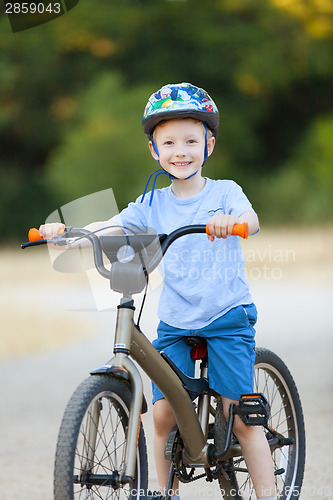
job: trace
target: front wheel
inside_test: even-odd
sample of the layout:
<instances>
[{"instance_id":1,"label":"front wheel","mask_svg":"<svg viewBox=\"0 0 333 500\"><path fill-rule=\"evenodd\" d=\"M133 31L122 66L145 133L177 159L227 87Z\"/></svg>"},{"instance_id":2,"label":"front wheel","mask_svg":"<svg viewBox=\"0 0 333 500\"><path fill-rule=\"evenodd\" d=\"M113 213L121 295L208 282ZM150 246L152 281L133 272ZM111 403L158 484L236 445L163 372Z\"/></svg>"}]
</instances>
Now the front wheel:
<instances>
[{"instance_id":1,"label":"front wheel","mask_svg":"<svg viewBox=\"0 0 333 500\"><path fill-rule=\"evenodd\" d=\"M304 421L300 398L293 377L285 364L277 355L266 349L256 347L256 358L254 370L254 392L263 393L270 405L270 415L268 425L289 443L282 446L273 446L274 437L272 432L266 431L268 442L272 444L272 454L275 476L276 496L278 500L295 500L299 498L302 484L305 464L305 434ZM224 463L224 473L219 480L221 490L225 498L240 498L244 500L252 500L256 498L252 482L243 457L236 457L239 444L235 440L231 446L235 452L234 457ZM220 429L222 424L219 420L224 419L221 402L217 409L219 426L216 430Z\"/></svg>"},{"instance_id":2,"label":"front wheel","mask_svg":"<svg viewBox=\"0 0 333 500\"><path fill-rule=\"evenodd\" d=\"M147 489L148 477L148 469L146 445L142 423L140 429L137 450L136 476L132 485L121 485L120 478L124 469L124 462L131 393L126 382L104 375L94 375L85 380L75 391L66 408L59 433L57 446L54 476L54 500L72 500L95 499L122 500L126 499L135 500L142 499Z\"/></svg>"}]
</instances>

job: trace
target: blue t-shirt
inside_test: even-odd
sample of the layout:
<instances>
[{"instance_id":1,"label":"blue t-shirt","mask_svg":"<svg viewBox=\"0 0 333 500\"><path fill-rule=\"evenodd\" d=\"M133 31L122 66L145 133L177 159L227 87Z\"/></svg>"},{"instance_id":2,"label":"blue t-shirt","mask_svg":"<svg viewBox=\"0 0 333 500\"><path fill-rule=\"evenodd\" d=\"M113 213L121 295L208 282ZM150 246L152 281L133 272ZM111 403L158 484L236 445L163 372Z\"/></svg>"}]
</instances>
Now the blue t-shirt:
<instances>
[{"instance_id":1,"label":"blue t-shirt","mask_svg":"<svg viewBox=\"0 0 333 500\"><path fill-rule=\"evenodd\" d=\"M225 239L216 239L210 242L205 234L191 234L177 239L168 249L163 260L163 287L159 303L158 315L161 320L174 327L186 329L201 329L236 306L253 302L244 270L244 258L238 236L230 236ZM203 189L193 197L182 199L174 195L171 185L166 188L155 190L152 205L149 206L150 195L148 192L142 204L140 196L134 203L130 203L118 216L112 218L112 222L124 226L141 226L154 228L158 234L169 233L182 226L193 224L206 224L213 215L220 213L230 214L238 217L245 212L253 211L252 206L240 187L232 180L212 180L206 177L206 183Z\"/></svg>"}]
</instances>

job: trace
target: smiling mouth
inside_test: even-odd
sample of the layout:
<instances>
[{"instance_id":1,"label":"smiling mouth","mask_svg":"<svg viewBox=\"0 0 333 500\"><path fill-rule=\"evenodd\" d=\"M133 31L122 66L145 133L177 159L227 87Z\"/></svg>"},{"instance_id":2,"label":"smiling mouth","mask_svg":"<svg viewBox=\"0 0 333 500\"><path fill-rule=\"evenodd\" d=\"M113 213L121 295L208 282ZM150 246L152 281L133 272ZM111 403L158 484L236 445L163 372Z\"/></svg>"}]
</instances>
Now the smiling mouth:
<instances>
[{"instance_id":1,"label":"smiling mouth","mask_svg":"<svg viewBox=\"0 0 333 500\"><path fill-rule=\"evenodd\" d=\"M193 162L173 162L172 165L179 168L184 168L189 166Z\"/></svg>"}]
</instances>

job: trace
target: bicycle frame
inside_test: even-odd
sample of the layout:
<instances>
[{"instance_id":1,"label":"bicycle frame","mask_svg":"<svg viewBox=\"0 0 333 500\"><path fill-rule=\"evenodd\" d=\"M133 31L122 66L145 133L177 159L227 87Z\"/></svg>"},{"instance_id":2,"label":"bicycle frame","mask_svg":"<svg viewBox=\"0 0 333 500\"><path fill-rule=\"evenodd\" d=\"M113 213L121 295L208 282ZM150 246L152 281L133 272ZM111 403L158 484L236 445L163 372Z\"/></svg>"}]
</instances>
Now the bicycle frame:
<instances>
[{"instance_id":1,"label":"bicycle frame","mask_svg":"<svg viewBox=\"0 0 333 500\"><path fill-rule=\"evenodd\" d=\"M178 376L136 325L133 320L134 310L132 303L118 306L115 335L114 352L115 356L101 369L104 373L109 369L111 373L113 368L124 370L128 375L130 380L133 398L131 403L125 459L125 465L122 483L128 482L134 478L136 461L136 450L138 430L141 423L141 413L143 398L143 389L141 377L139 372L129 355L133 358L163 393L173 410L184 445L183 460L185 465L207 467L209 466L207 452L208 446L206 442L209 406L206 401L204 412L199 400L200 423L191 399ZM99 373L98 369L93 373ZM203 398L208 399L204 394Z\"/></svg>"}]
</instances>

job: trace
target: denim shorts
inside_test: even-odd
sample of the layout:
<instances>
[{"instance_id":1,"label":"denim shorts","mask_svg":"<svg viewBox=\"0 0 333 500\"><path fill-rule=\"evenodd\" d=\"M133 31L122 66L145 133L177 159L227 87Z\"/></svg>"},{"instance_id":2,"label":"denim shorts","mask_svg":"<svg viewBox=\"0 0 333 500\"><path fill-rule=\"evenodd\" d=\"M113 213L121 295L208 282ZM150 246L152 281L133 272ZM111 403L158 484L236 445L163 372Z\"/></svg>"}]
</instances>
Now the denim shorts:
<instances>
[{"instance_id":1,"label":"denim shorts","mask_svg":"<svg viewBox=\"0 0 333 500\"><path fill-rule=\"evenodd\" d=\"M157 330L158 338L153 341L154 347L159 351L163 350L174 363L188 376L194 377L195 369L195 361L190 357L191 348L186 343L186 336L197 336L206 338L208 351L208 369L209 387L219 394L231 399L240 400L241 394L253 392L253 385L255 354L255 331L254 326L257 319L257 310L254 304L236 306L202 329L190 330L175 328L161 321ZM165 397L153 383L153 403Z\"/></svg>"}]
</instances>

